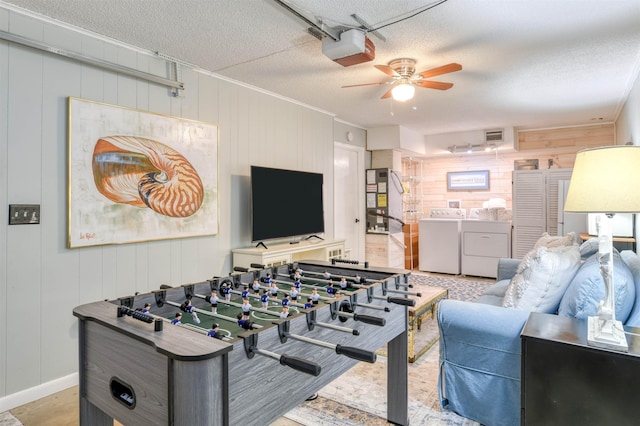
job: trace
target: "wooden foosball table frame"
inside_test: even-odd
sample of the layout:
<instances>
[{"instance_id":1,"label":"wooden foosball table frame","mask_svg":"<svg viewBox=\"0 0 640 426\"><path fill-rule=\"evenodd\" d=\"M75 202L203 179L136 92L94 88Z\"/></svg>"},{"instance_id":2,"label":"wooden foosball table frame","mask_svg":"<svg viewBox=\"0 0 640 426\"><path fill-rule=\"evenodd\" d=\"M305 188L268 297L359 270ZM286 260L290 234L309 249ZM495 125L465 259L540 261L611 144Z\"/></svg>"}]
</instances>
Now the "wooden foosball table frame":
<instances>
[{"instance_id":1,"label":"wooden foosball table frame","mask_svg":"<svg viewBox=\"0 0 640 426\"><path fill-rule=\"evenodd\" d=\"M326 342L337 347L356 347L360 350L373 352L387 345L387 420L393 424L408 425L407 305L402 299L409 300L408 271L393 269L369 269L354 265L337 266L327 262L303 261L266 269L258 269L198 283L168 288L149 293L81 305L74 309L74 315L79 318L79 371L80 425L112 426L114 418L126 425L266 425L280 417L359 362L340 353L286 337L289 333ZM329 271L332 275L363 276L366 284L334 302L324 302L256 330L248 330L227 341L216 340L186 328L135 319L144 303L152 303L152 311L167 318L175 308L165 301L181 302L189 291L205 293L223 281L232 281L236 287L269 273L275 276L287 276L298 266L306 273ZM311 366L306 373L287 366L285 359L301 360ZM383 324L373 324L356 320L358 315L378 317ZM338 331L325 324L334 324L352 332ZM272 355L283 354L279 363ZM265 353L272 356L253 356Z\"/></svg>"}]
</instances>

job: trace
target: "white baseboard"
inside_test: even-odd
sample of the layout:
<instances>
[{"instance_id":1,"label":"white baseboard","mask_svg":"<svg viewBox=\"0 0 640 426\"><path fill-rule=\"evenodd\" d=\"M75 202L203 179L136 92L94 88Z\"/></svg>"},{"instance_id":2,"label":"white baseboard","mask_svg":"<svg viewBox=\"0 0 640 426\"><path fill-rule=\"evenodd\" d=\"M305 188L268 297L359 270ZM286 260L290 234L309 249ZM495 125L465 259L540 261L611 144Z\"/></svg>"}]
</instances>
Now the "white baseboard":
<instances>
[{"instance_id":1,"label":"white baseboard","mask_svg":"<svg viewBox=\"0 0 640 426\"><path fill-rule=\"evenodd\" d=\"M0 412L4 412L28 403L32 402L50 395L77 385L79 381L79 376L77 372L69 375L23 390L4 397L0 398Z\"/></svg>"}]
</instances>

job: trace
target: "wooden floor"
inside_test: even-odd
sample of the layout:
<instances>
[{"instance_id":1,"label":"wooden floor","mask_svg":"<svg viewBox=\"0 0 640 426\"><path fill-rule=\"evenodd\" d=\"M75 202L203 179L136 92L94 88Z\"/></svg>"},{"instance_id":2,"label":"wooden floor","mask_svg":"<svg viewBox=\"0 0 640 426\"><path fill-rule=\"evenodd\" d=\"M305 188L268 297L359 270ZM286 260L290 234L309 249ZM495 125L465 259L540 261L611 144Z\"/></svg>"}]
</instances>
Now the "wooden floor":
<instances>
[{"instance_id":1,"label":"wooden floor","mask_svg":"<svg viewBox=\"0 0 640 426\"><path fill-rule=\"evenodd\" d=\"M70 426L79 424L79 412L78 387L76 386L41 399L10 410L11 414L19 420L26 426L38 425L43 426Z\"/></svg>"},{"instance_id":2,"label":"wooden floor","mask_svg":"<svg viewBox=\"0 0 640 426\"><path fill-rule=\"evenodd\" d=\"M78 387L75 386L66 390L62 391L41 399L10 410L10 413L20 421L25 426L75 426L79 425L79 406ZM281 418L269 426L300 426L300 424L285 418ZM114 420L114 426L122 426L120 422Z\"/></svg>"}]
</instances>

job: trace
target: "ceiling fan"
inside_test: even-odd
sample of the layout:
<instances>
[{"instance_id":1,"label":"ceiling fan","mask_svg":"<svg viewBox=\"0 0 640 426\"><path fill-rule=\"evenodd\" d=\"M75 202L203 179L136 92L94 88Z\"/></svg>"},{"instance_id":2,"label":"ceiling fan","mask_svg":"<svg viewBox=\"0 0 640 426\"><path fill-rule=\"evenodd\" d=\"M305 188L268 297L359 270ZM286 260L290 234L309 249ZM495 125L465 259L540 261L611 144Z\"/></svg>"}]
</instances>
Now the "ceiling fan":
<instances>
[{"instance_id":1,"label":"ceiling fan","mask_svg":"<svg viewBox=\"0 0 640 426\"><path fill-rule=\"evenodd\" d=\"M405 101L413 98L415 90L415 86L440 90L449 90L454 84L427 80L427 78L462 70L462 66L456 63L452 63L420 72L415 74L415 60L406 58L402 58L391 61L388 65L375 65L376 68L392 78L391 81L350 85L342 86L344 88L374 85L380 85L389 84L393 86L380 99L385 99L391 97L395 100L400 101Z\"/></svg>"}]
</instances>

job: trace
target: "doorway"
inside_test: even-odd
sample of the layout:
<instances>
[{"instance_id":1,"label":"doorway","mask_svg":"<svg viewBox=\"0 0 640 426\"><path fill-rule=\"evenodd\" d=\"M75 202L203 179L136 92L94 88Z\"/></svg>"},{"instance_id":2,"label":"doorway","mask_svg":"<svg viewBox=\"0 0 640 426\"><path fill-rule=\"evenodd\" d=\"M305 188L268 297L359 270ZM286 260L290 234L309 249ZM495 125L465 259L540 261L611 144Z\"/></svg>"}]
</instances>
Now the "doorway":
<instances>
[{"instance_id":1,"label":"doorway","mask_svg":"<svg viewBox=\"0 0 640 426\"><path fill-rule=\"evenodd\" d=\"M341 143L335 141L334 146L334 229L335 239L345 239L345 257L354 260L365 261L365 231L364 176L365 172L364 159L364 148Z\"/></svg>"}]
</instances>

